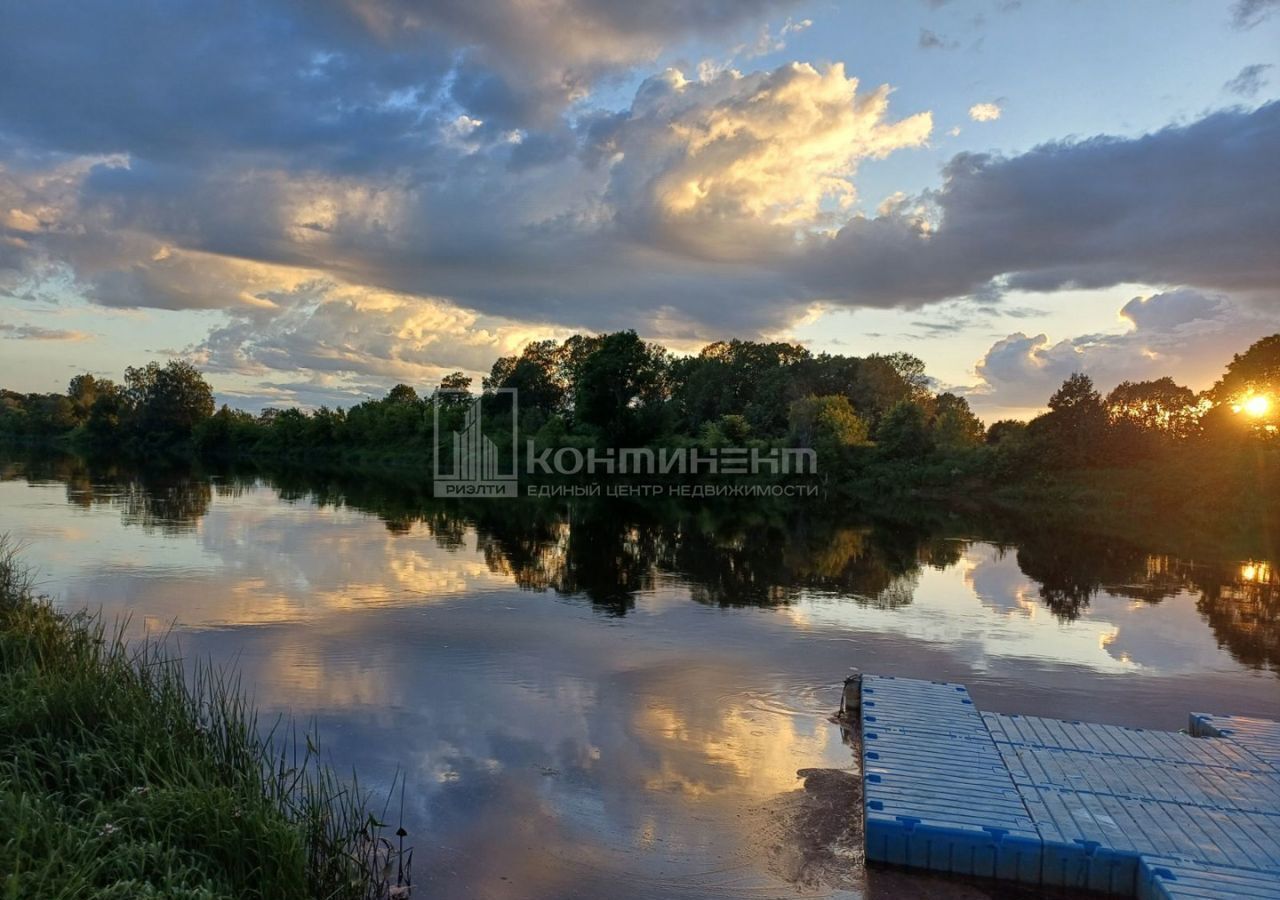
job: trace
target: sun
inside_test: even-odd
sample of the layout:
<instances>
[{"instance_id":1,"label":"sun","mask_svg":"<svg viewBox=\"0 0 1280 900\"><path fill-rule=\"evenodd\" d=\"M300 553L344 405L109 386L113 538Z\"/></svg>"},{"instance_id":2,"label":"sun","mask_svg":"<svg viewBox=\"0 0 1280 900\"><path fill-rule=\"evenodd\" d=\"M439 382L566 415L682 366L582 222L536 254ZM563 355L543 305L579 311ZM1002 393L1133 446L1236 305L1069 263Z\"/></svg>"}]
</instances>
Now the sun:
<instances>
[{"instance_id":1,"label":"sun","mask_svg":"<svg viewBox=\"0 0 1280 900\"><path fill-rule=\"evenodd\" d=\"M1256 395L1247 399L1243 404L1243 410L1250 416L1256 418L1260 418L1266 415L1270 408L1270 401L1268 397L1264 395Z\"/></svg>"}]
</instances>

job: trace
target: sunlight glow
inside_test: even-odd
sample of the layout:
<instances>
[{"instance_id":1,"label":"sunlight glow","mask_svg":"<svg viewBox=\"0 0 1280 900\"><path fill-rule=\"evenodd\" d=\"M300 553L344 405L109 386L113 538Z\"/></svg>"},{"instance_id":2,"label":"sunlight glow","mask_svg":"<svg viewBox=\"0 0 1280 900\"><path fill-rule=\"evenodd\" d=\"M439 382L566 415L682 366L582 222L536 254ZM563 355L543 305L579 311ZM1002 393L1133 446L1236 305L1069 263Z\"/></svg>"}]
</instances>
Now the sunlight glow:
<instances>
[{"instance_id":1,"label":"sunlight glow","mask_svg":"<svg viewBox=\"0 0 1280 900\"><path fill-rule=\"evenodd\" d=\"M1248 562L1241 566L1241 580L1248 582L1255 582L1266 583L1270 581L1270 565L1265 562L1258 563L1252 562Z\"/></svg>"},{"instance_id":2,"label":"sunlight glow","mask_svg":"<svg viewBox=\"0 0 1280 900\"><path fill-rule=\"evenodd\" d=\"M1237 403L1232 405L1233 412L1238 413L1243 412L1254 418L1261 418L1267 415L1271 407L1271 401L1269 395L1259 394L1248 397Z\"/></svg>"}]
</instances>

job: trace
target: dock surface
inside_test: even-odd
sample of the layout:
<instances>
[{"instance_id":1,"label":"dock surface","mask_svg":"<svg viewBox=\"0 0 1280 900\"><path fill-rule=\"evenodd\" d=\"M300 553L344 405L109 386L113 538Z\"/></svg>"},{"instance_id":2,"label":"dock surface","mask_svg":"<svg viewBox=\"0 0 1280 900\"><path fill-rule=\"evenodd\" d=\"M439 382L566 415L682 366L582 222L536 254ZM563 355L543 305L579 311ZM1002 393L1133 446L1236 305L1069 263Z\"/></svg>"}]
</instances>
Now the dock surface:
<instances>
[{"instance_id":1,"label":"dock surface","mask_svg":"<svg viewBox=\"0 0 1280 900\"><path fill-rule=\"evenodd\" d=\"M1188 734L1031 717L979 712L964 685L865 675L861 690L862 746L867 859L943 872L1094 891L1153 900L1216 898L1280 899L1280 723L1259 719L1191 713Z\"/></svg>"}]
</instances>

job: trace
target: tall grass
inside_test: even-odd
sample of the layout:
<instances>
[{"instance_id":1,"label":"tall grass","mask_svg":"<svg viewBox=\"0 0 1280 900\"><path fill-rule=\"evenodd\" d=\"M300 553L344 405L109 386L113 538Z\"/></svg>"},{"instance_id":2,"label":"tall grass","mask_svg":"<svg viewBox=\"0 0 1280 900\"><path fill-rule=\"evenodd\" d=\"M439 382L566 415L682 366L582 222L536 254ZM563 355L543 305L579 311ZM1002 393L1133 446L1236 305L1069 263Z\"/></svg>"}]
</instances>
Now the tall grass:
<instances>
[{"instance_id":1,"label":"tall grass","mask_svg":"<svg viewBox=\"0 0 1280 900\"><path fill-rule=\"evenodd\" d=\"M0 535L0 898L65 898L218 900L312 898L351 900L407 897L409 855L384 835L384 825L368 811L367 798L321 763L314 738L281 726L264 733L234 676L205 667L192 676L156 642L125 643L120 626L110 629L89 613L63 614L37 595L10 542Z\"/></svg>"}]
</instances>

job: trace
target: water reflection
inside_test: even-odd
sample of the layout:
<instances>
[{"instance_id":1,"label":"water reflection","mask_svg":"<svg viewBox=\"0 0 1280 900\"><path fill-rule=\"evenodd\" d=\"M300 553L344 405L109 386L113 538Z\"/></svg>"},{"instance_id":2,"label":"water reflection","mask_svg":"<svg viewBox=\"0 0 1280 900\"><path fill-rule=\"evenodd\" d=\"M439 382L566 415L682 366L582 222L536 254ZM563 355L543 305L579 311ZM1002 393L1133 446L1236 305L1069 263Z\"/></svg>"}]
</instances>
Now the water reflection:
<instances>
[{"instance_id":1,"label":"water reflection","mask_svg":"<svg viewBox=\"0 0 1280 900\"><path fill-rule=\"evenodd\" d=\"M143 478L118 467L58 461L0 466L0 529L23 538L50 591L68 605L93 605L157 631L176 621L184 654L237 662L263 708L316 719L337 763L356 766L376 786L402 767L412 786L408 813L424 895L441 898L925 896L935 883L903 875L864 879L851 822L853 759L828 716L848 667L969 682L983 707L1177 729L1191 708L1280 717L1280 589L1271 560L1195 560L1153 553L1137 545L1038 528L978 526L958 520L891 523L795 504L694 507L613 502L440 504L413 486L360 479L155 472ZM973 888L938 890L948 896L987 896Z\"/></svg>"},{"instance_id":2,"label":"water reflection","mask_svg":"<svg viewBox=\"0 0 1280 900\"><path fill-rule=\"evenodd\" d=\"M975 544L934 525L859 521L807 506L719 504L705 508L585 500L568 505L536 502L447 504L429 497L425 487L372 479L290 474L211 477L185 468L130 470L112 462L92 464L74 456L0 464L0 480L63 485L67 504L86 510L101 506L118 511L121 523L170 536L195 532L209 514L213 499L236 500L270 485L266 501L246 503L234 535L205 526L204 545L257 576L239 581L232 597L219 600L231 621L267 621L288 614L265 600L289 585L309 590L309 607L377 603L402 595L440 597L510 583L523 590L585 598L601 614L626 616L641 596L672 580L684 585L692 601L722 608L787 606L824 593L879 610L904 607L915 601L922 573L955 568ZM1269 561L1192 560L1157 554L1108 536L1041 528L1021 528L995 545L1016 553L1016 574L1030 580L1030 594L1060 621L1078 620L1100 596L1157 605L1189 594L1219 644L1243 665L1280 672L1280 575ZM369 537L354 547L351 531L332 514L349 508L376 516L396 543ZM1007 584L975 588L989 605L1026 605L1028 592ZM286 529L267 524L279 515L278 501L307 511ZM362 582L350 570L363 560L380 561Z\"/></svg>"}]
</instances>

